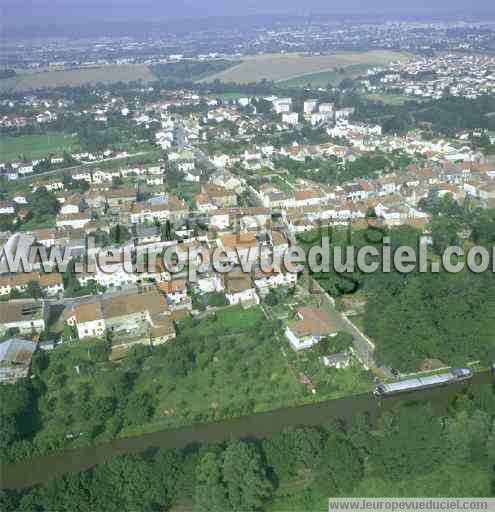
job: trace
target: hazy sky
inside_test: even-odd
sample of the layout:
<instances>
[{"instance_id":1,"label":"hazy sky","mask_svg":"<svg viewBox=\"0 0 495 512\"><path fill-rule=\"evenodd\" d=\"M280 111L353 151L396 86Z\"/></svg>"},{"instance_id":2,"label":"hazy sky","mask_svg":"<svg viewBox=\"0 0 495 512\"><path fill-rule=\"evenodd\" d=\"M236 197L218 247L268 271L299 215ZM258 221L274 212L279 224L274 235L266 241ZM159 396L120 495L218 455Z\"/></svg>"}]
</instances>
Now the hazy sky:
<instances>
[{"instance_id":1,"label":"hazy sky","mask_svg":"<svg viewBox=\"0 0 495 512\"><path fill-rule=\"evenodd\" d=\"M41 23L48 19L51 23L76 22L83 19L114 20L151 19L156 18L163 19L195 17L245 15L274 13L297 14L344 12L359 12L368 13L389 12L442 11L449 13L456 10L471 12L495 11L495 2L491 0L417 0L405 3L399 0L220 0L56 0L0 0L1 18L8 25L12 24Z\"/></svg>"}]
</instances>

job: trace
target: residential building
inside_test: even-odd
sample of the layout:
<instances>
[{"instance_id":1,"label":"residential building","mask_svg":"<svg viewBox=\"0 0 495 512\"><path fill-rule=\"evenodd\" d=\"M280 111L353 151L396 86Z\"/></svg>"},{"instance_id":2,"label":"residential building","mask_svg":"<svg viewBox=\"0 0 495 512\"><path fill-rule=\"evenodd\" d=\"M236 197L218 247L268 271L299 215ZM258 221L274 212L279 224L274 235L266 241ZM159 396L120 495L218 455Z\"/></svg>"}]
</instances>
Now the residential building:
<instances>
[{"instance_id":1,"label":"residential building","mask_svg":"<svg viewBox=\"0 0 495 512\"><path fill-rule=\"evenodd\" d=\"M0 384L10 384L14 383L20 379L27 378L29 375L32 357L37 348L37 344L29 340L17 338L10 338L0 343Z\"/></svg>"},{"instance_id":2,"label":"residential building","mask_svg":"<svg viewBox=\"0 0 495 512\"><path fill-rule=\"evenodd\" d=\"M244 273L241 269L237 268L230 272L222 275L224 287L226 291L226 297L231 305L236 305L240 304L245 305L259 304L260 300L257 294L254 286L249 275Z\"/></svg>"},{"instance_id":3,"label":"residential building","mask_svg":"<svg viewBox=\"0 0 495 512\"><path fill-rule=\"evenodd\" d=\"M41 333L46 327L45 320L48 312L48 308L44 301L24 300L18 300L14 301L0 303L0 336L2 336L9 330L16 330L22 335L26 335L35 336Z\"/></svg>"},{"instance_id":4,"label":"residential building","mask_svg":"<svg viewBox=\"0 0 495 512\"><path fill-rule=\"evenodd\" d=\"M323 338L336 336L338 332L336 325L329 319L329 314L321 309L313 307L303 307L298 310L297 315L298 320L291 322L286 326L285 335L293 349L296 351L311 348L317 344Z\"/></svg>"}]
</instances>

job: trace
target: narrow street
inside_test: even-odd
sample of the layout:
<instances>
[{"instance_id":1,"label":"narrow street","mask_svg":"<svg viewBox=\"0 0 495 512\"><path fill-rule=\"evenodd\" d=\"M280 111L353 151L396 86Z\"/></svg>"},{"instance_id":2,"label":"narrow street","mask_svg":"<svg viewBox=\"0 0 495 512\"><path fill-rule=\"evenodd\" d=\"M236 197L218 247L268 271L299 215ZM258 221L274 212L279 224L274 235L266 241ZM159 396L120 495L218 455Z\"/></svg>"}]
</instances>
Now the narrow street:
<instances>
[{"instance_id":1,"label":"narrow street","mask_svg":"<svg viewBox=\"0 0 495 512\"><path fill-rule=\"evenodd\" d=\"M76 165L69 167L63 168L59 168L43 172L32 174L24 176L18 178L19 181L28 181L37 178L46 177L51 175L55 175L61 173L67 173L71 174L78 171L82 171L86 168L89 168L93 166L97 166L99 164L111 161L121 160L125 161L127 159L139 156L143 156L152 152L150 151L141 151L122 156L110 157L98 160L87 162L82 162Z\"/></svg>"},{"instance_id":2,"label":"narrow street","mask_svg":"<svg viewBox=\"0 0 495 512\"><path fill-rule=\"evenodd\" d=\"M334 299L324 290L316 280L307 275L308 281L310 285L310 293L315 293L319 295L325 303L329 311L331 320L336 324L339 330L350 333L353 337L354 349L358 358L366 368L372 370L378 368L374 359L374 353L375 345L362 331L358 329L346 315L336 310Z\"/></svg>"}]
</instances>

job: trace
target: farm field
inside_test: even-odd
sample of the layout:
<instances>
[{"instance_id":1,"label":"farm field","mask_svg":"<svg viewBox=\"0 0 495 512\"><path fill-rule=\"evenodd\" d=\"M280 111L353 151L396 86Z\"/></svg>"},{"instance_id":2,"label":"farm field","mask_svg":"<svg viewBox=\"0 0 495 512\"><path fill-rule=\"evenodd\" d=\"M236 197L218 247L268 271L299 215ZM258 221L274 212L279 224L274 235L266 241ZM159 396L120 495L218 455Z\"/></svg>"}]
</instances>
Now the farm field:
<instances>
[{"instance_id":1,"label":"farm field","mask_svg":"<svg viewBox=\"0 0 495 512\"><path fill-rule=\"evenodd\" d=\"M319 73L304 74L303 76L296 77L280 82L280 85L287 87L305 87L309 85L313 87L325 87L329 84L334 85L338 85L343 80L348 78L352 79L367 73L366 72L370 66L381 64L373 63L369 63L365 64L358 64L341 67L332 70Z\"/></svg>"},{"instance_id":2,"label":"farm field","mask_svg":"<svg viewBox=\"0 0 495 512\"><path fill-rule=\"evenodd\" d=\"M101 82L108 83L121 81L126 82L137 80L142 80L147 81L156 80L155 76L146 65L108 65L110 66L92 68L57 71L48 71L20 74L13 78L5 79L0 81L0 92L24 92L37 89L46 88L52 88L66 86L79 86L87 84Z\"/></svg>"},{"instance_id":3,"label":"farm field","mask_svg":"<svg viewBox=\"0 0 495 512\"><path fill-rule=\"evenodd\" d=\"M0 136L0 160L7 161L18 160L22 158L31 159L43 158L51 154L62 155L63 151L68 151L78 147L78 143L77 138L58 133L50 133L52 134L13 136Z\"/></svg>"},{"instance_id":4,"label":"farm field","mask_svg":"<svg viewBox=\"0 0 495 512\"><path fill-rule=\"evenodd\" d=\"M220 99L224 101L235 101L240 99L241 98L248 96L247 94L238 92L222 92L224 93L212 94L208 97L211 99Z\"/></svg>"},{"instance_id":5,"label":"farm field","mask_svg":"<svg viewBox=\"0 0 495 512\"><path fill-rule=\"evenodd\" d=\"M389 105L402 105L409 101L420 101L418 102L425 101L420 98L416 98L404 95L398 94L376 93L370 93L365 95L366 98L372 101L379 101Z\"/></svg>"},{"instance_id":6,"label":"farm field","mask_svg":"<svg viewBox=\"0 0 495 512\"><path fill-rule=\"evenodd\" d=\"M202 81L207 82L217 80L228 82L246 83L258 81L263 79L280 82L295 78L300 78L305 75L334 71L334 68L350 66L361 64L374 65L382 65L387 64L391 61L399 59L405 60L409 56L405 53L389 51L372 51L368 52L342 52L330 55L323 55L313 56L296 53L282 54L271 54L259 55L245 58L241 64L211 76Z\"/></svg>"}]
</instances>

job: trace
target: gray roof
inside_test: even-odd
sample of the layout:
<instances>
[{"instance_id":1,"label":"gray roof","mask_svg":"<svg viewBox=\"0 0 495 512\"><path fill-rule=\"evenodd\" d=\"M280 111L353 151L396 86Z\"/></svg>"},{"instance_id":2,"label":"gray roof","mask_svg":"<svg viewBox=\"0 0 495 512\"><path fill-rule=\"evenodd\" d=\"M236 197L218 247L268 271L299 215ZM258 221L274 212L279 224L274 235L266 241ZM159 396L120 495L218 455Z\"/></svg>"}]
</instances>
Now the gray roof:
<instances>
[{"instance_id":1,"label":"gray roof","mask_svg":"<svg viewBox=\"0 0 495 512\"><path fill-rule=\"evenodd\" d=\"M157 226L144 226L140 224L138 224L134 226L136 236L140 237L155 236L160 235L160 228Z\"/></svg>"},{"instance_id":2,"label":"gray roof","mask_svg":"<svg viewBox=\"0 0 495 512\"><path fill-rule=\"evenodd\" d=\"M339 352L341 353L337 353L329 355L324 358L325 360L325 364L328 366L334 366L340 363L344 363L348 361L350 356L351 355L347 352Z\"/></svg>"},{"instance_id":3,"label":"gray roof","mask_svg":"<svg viewBox=\"0 0 495 512\"><path fill-rule=\"evenodd\" d=\"M14 364L29 365L33 354L36 349L37 344L31 341L17 338L12 338L0 343L0 366L6 366Z\"/></svg>"}]
</instances>

